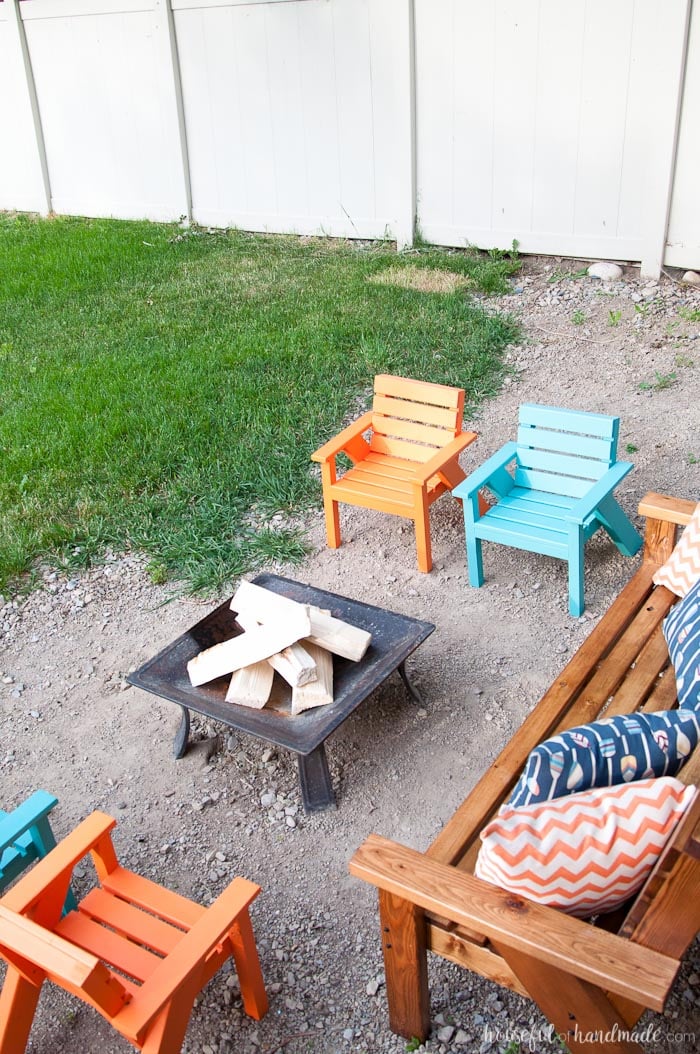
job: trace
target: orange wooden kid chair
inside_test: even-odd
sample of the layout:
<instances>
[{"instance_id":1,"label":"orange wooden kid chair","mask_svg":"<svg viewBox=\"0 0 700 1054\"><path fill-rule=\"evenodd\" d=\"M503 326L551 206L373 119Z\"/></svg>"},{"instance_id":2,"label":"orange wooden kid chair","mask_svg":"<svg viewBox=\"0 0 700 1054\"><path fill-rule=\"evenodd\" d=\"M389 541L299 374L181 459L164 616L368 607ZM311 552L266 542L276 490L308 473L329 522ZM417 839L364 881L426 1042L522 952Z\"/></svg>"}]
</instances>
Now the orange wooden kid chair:
<instances>
[{"instance_id":1,"label":"orange wooden kid chair","mask_svg":"<svg viewBox=\"0 0 700 1054\"><path fill-rule=\"evenodd\" d=\"M114 1028L139 1049L150 1054L175 1054L181 1049L195 997L229 956L234 958L245 1011L257 1020L267 1011L267 1000L247 907L260 891L258 885L237 877L208 909L129 871L118 865L110 834L117 822L102 813L94 812L0 899L0 955L9 963L0 1001L0 1054L21 1054L25 1050L43 980L48 978L98 1010ZM90 853L100 881L72 912L61 916L73 867Z\"/></svg>"},{"instance_id":2,"label":"orange wooden kid chair","mask_svg":"<svg viewBox=\"0 0 700 1054\"><path fill-rule=\"evenodd\" d=\"M429 572L432 566L429 506L466 477L458 462L459 453L478 437L475 433L461 431L465 390L437 384L379 374L375 379L373 408L311 455L313 460L321 463L324 505L328 546L334 548L341 546L338 502L356 505L402 516L414 520L419 570ZM338 479L336 473L336 455L346 454L354 465ZM371 432L367 439L362 435Z\"/></svg>"}]
</instances>

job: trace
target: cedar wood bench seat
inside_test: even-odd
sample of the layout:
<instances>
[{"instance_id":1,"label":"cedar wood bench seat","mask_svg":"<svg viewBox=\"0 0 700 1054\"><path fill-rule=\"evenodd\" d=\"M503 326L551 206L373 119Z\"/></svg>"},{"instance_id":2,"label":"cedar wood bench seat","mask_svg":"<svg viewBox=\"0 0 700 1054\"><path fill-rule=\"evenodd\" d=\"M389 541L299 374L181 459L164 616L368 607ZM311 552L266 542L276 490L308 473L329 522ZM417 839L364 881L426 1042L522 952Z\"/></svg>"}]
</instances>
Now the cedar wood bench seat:
<instances>
[{"instance_id":1,"label":"cedar wood bench seat","mask_svg":"<svg viewBox=\"0 0 700 1054\"><path fill-rule=\"evenodd\" d=\"M428 950L534 1000L573 1053L590 1054L592 1031L605 1038L595 1049L610 1054L630 1054L643 1050L629 1033L645 1009L661 1012L684 954L700 928L700 793L695 797L643 889L621 910L598 918L597 925L521 898L475 877L473 871L480 844L479 833L508 798L533 747L564 729L615 714L669 709L677 706L675 679L662 631L662 621L677 598L666 588L652 584L652 575L672 552L678 528L688 522L696 503L649 493L638 508L646 518L645 548L641 567L424 854L371 834L350 860L350 872L377 887L391 1030L408 1038L426 1039L430 1029L430 1002L427 977ZM700 783L700 746L677 776L687 784Z\"/></svg>"}]
</instances>

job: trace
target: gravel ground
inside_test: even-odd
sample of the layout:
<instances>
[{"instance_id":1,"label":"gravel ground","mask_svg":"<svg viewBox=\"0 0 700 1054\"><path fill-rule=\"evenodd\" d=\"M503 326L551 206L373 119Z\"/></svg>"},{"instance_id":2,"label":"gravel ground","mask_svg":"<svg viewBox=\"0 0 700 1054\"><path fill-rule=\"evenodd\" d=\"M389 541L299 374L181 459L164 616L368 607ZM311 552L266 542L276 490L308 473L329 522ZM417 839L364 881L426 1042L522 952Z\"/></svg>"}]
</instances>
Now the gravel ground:
<instances>
[{"instance_id":1,"label":"gravel ground","mask_svg":"<svg viewBox=\"0 0 700 1054\"><path fill-rule=\"evenodd\" d=\"M417 572L411 524L362 510L342 509L343 547L335 552L325 549L321 511L308 518L310 554L303 567L272 569L318 586L434 622L438 628L408 663L426 706L410 701L397 675L376 692L327 743L339 808L308 816L302 811L294 761L287 753L195 718L190 752L177 763L170 753L179 713L172 705L127 686L125 676L209 610L216 601L173 598L167 587L152 585L139 555L110 554L103 566L73 577L47 570L40 588L27 598L0 598L0 767L3 805L12 807L40 785L60 798L52 820L59 837L95 807L118 818L115 840L122 863L205 903L214 898L235 874L245 874L264 888L251 910L271 1005L266 1019L256 1024L242 1014L235 974L226 971L213 980L197 1002L183 1050L192 1054L294 1054L399 1053L408 1045L388 1029L374 890L348 876L346 861L371 830L420 849L426 847L607 607L638 562L622 558L603 535L586 547L586 614L577 620L567 614L566 566L561 562L500 547L485 547L485 586L473 591L467 584L462 520L457 503L446 497L432 509L434 569L429 576ZM700 291L666 275L659 283L640 280L632 267L617 282L572 277L578 264L530 258L509 295L489 303L493 310L513 311L523 322L525 340L508 351L513 375L471 424L481 436L462 456L465 469L472 469L513 435L519 402L534 401L619 414L622 420L620 454L637 465L618 490L619 500L639 525L635 506L648 489L695 499L700 498L700 437L698 431ZM433 1033L422 1049L432 1054L561 1049L532 1004L444 961L430 960ZM51 988L44 989L28 1050L35 1054L116 1053L131 1050L94 1012ZM663 1015L646 1015L648 1052L700 1049L700 947L692 947ZM81 893L90 876L80 872L75 883Z\"/></svg>"}]
</instances>

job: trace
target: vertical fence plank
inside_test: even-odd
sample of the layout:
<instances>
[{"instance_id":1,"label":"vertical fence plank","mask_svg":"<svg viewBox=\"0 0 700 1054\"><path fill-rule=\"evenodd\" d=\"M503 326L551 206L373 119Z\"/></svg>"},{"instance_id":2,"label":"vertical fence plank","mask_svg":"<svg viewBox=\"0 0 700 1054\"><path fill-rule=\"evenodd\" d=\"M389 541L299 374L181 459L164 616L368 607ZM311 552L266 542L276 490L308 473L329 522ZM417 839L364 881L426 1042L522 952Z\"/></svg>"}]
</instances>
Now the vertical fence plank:
<instances>
[{"instance_id":1,"label":"vertical fence plank","mask_svg":"<svg viewBox=\"0 0 700 1054\"><path fill-rule=\"evenodd\" d=\"M192 219L192 198L186 126L183 97L182 83L175 26L171 0L154 0L154 28L161 33L161 52L163 59L162 73L166 90L166 99L169 95L175 112L179 149L180 171L175 174L175 180L182 206L181 220L189 225Z\"/></svg>"},{"instance_id":2,"label":"vertical fence plank","mask_svg":"<svg viewBox=\"0 0 700 1054\"><path fill-rule=\"evenodd\" d=\"M32 68L19 4L19 0L6 0L10 33L10 38L16 51L20 54L26 89L26 94L29 104L33 129L33 138L36 149L36 160L40 170L42 194L41 207L37 211L47 216L52 210L51 187L41 117Z\"/></svg>"}]
</instances>

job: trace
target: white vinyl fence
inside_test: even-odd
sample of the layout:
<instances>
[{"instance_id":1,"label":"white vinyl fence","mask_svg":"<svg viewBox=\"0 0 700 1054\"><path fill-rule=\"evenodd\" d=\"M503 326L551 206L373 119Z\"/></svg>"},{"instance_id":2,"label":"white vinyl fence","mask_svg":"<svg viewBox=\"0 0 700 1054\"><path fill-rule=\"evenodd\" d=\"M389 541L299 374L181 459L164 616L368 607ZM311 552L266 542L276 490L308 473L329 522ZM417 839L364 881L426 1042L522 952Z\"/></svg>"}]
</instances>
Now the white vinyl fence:
<instances>
[{"instance_id":1,"label":"white vinyl fence","mask_svg":"<svg viewBox=\"0 0 700 1054\"><path fill-rule=\"evenodd\" d=\"M696 187L700 155L700 0L417 0L0 0L0 209L188 221L211 226L366 238L389 237L406 246L418 230L427 240L453 246L509 247L515 238L524 252L642 261L643 272L657 275L662 265L700 267L700 223Z\"/></svg>"}]
</instances>

